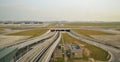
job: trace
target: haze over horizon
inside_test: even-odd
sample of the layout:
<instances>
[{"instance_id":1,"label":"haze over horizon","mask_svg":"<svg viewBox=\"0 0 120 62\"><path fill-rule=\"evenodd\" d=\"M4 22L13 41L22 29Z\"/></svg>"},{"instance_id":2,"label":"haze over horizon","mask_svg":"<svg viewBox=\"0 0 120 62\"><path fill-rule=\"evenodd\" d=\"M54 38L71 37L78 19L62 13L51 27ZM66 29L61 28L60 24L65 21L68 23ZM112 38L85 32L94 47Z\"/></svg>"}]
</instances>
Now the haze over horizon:
<instances>
[{"instance_id":1,"label":"haze over horizon","mask_svg":"<svg viewBox=\"0 0 120 62\"><path fill-rule=\"evenodd\" d=\"M16 20L20 21L29 20L46 21L58 21L62 20L73 21L100 21L109 22L120 21L120 0L0 0L0 21L5 21L7 20L18 21Z\"/></svg>"}]
</instances>

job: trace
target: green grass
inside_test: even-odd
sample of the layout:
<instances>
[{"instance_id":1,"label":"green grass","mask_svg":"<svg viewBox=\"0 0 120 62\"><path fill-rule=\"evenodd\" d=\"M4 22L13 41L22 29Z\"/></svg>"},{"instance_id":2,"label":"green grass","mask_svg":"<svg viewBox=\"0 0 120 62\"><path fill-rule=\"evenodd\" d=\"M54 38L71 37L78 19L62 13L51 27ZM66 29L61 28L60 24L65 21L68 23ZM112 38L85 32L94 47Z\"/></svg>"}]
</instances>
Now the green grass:
<instances>
[{"instance_id":1,"label":"green grass","mask_svg":"<svg viewBox=\"0 0 120 62\"><path fill-rule=\"evenodd\" d=\"M81 29L73 29L73 31L78 32L76 33L82 34L95 35L113 35L113 33L109 33L101 31L93 30Z\"/></svg>"},{"instance_id":2,"label":"green grass","mask_svg":"<svg viewBox=\"0 0 120 62\"><path fill-rule=\"evenodd\" d=\"M115 35L113 33L109 33L101 31L93 30L80 29L73 29L73 31L77 32L79 34L84 35L88 37L93 38L89 35Z\"/></svg>"},{"instance_id":3,"label":"green grass","mask_svg":"<svg viewBox=\"0 0 120 62\"><path fill-rule=\"evenodd\" d=\"M0 28L0 32L4 31L4 29L2 28Z\"/></svg>"},{"instance_id":4,"label":"green grass","mask_svg":"<svg viewBox=\"0 0 120 62\"><path fill-rule=\"evenodd\" d=\"M92 57L97 60L105 61L109 59L109 58L106 57L109 55L108 52L107 52L102 49L92 45L88 45L84 47L88 48L91 52L91 56L89 57Z\"/></svg>"},{"instance_id":5,"label":"green grass","mask_svg":"<svg viewBox=\"0 0 120 62\"><path fill-rule=\"evenodd\" d=\"M62 34L65 42L70 43L75 43L76 40L79 44L86 45L84 47L88 49L88 51L89 49L91 53L90 57L94 58L95 60L106 61L108 60L107 56L109 55L108 52L107 52L100 48L93 45L91 45L87 43L80 40L76 39L65 33ZM87 59L85 58L87 57L83 58L83 59Z\"/></svg>"},{"instance_id":6,"label":"green grass","mask_svg":"<svg viewBox=\"0 0 120 62\"><path fill-rule=\"evenodd\" d=\"M46 32L48 29L34 29L32 30L27 30L15 33L7 34L7 35L20 36L31 36L35 37L40 35Z\"/></svg>"},{"instance_id":7,"label":"green grass","mask_svg":"<svg viewBox=\"0 0 120 62\"><path fill-rule=\"evenodd\" d=\"M58 59L54 62L64 62L64 58L56 58Z\"/></svg>"},{"instance_id":8,"label":"green grass","mask_svg":"<svg viewBox=\"0 0 120 62\"><path fill-rule=\"evenodd\" d=\"M90 22L74 22L72 23L66 23L63 25L70 26L120 26L120 22L98 22L94 23Z\"/></svg>"}]
</instances>

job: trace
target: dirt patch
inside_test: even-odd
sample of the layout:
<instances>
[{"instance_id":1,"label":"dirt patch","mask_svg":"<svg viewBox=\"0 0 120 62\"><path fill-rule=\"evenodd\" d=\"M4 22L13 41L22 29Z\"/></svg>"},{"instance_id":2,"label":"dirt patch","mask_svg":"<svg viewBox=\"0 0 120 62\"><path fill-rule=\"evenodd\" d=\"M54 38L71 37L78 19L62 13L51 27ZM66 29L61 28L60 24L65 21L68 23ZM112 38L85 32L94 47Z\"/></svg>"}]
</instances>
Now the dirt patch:
<instances>
[{"instance_id":1,"label":"dirt patch","mask_svg":"<svg viewBox=\"0 0 120 62\"><path fill-rule=\"evenodd\" d=\"M86 57L90 57L90 51L86 48L83 49L83 53Z\"/></svg>"},{"instance_id":2,"label":"dirt patch","mask_svg":"<svg viewBox=\"0 0 120 62\"><path fill-rule=\"evenodd\" d=\"M94 58L90 58L89 57L88 62L95 62Z\"/></svg>"}]
</instances>

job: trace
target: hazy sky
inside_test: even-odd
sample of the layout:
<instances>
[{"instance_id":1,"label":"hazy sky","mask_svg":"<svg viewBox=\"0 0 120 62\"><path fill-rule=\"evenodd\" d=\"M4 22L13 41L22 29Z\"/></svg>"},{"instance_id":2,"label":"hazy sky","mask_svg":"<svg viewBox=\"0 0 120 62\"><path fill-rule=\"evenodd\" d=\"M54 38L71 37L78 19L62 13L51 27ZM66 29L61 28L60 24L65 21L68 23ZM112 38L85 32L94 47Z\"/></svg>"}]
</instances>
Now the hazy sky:
<instances>
[{"instance_id":1,"label":"hazy sky","mask_svg":"<svg viewBox=\"0 0 120 62\"><path fill-rule=\"evenodd\" d=\"M0 0L0 20L35 20L52 21L50 20L58 21L62 20L77 21L86 21L84 20L88 21L90 20L94 21L96 20L99 21L97 20L108 21L120 21L120 0Z\"/></svg>"}]
</instances>

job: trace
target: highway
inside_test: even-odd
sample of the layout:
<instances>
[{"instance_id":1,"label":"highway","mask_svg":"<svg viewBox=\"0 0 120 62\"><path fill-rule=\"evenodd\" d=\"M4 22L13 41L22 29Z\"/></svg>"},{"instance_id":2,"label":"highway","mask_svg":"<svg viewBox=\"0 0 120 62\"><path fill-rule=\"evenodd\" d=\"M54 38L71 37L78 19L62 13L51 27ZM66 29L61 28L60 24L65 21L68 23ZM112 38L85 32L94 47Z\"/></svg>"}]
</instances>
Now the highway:
<instances>
[{"instance_id":1,"label":"highway","mask_svg":"<svg viewBox=\"0 0 120 62\"><path fill-rule=\"evenodd\" d=\"M38 62L49 62L50 58L51 58L52 54L54 51L59 42L61 38L61 33L58 38L53 44L53 46L52 44L50 48L49 46L49 48L45 53L39 60Z\"/></svg>"},{"instance_id":2,"label":"highway","mask_svg":"<svg viewBox=\"0 0 120 62\"><path fill-rule=\"evenodd\" d=\"M48 32L50 33L46 33L44 36L44 34L35 38L30 39L25 42L18 45L14 45L13 47L18 47L18 49L20 49L30 45L33 44L40 42L43 40L47 39L53 36L55 33L51 32Z\"/></svg>"},{"instance_id":3,"label":"highway","mask_svg":"<svg viewBox=\"0 0 120 62\"><path fill-rule=\"evenodd\" d=\"M120 62L120 49L118 49L108 45L97 42L97 40L91 39L82 35L76 33L72 31L67 34L72 35L70 36L74 37L87 43L94 45L103 49L107 51L108 51L108 52L111 56L111 57L108 62Z\"/></svg>"},{"instance_id":4,"label":"highway","mask_svg":"<svg viewBox=\"0 0 120 62\"><path fill-rule=\"evenodd\" d=\"M53 36L50 38L46 40L41 43L38 43L37 45L30 47L33 48L29 51L19 59L15 62L48 62L49 61L52 54L55 48L59 42L60 39L59 32L53 32L55 33L54 36ZM46 59L47 56L48 59ZM44 59L44 60L43 61L43 59Z\"/></svg>"},{"instance_id":5,"label":"highway","mask_svg":"<svg viewBox=\"0 0 120 62\"><path fill-rule=\"evenodd\" d=\"M50 30L47 31L47 32L40 36L32 38L25 40L21 40L21 42L18 42L12 43L6 46L5 48L11 47L19 49L18 50L17 54L18 53L18 55L16 55L15 60L16 61L17 60L22 56L28 52L33 48L36 47L36 48L38 47L33 45L37 45L39 43L43 42L45 40L50 38L55 35L55 32L50 32ZM23 51L25 52L19 52L20 51L24 49L27 48L27 49Z\"/></svg>"},{"instance_id":6,"label":"highway","mask_svg":"<svg viewBox=\"0 0 120 62\"><path fill-rule=\"evenodd\" d=\"M5 48L5 47L18 47L19 46L21 47L21 44L23 46L22 44L27 44L30 43L31 41L33 42L34 41L35 41L35 39L39 40L50 37L46 35L51 35L52 33L50 32L50 30L47 31L46 33L44 33L43 35L37 37L34 37L34 38L21 39L23 40L17 41L13 43L13 42L9 44L3 46ZM34 40L32 41L32 40Z\"/></svg>"}]
</instances>

